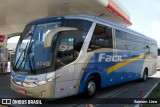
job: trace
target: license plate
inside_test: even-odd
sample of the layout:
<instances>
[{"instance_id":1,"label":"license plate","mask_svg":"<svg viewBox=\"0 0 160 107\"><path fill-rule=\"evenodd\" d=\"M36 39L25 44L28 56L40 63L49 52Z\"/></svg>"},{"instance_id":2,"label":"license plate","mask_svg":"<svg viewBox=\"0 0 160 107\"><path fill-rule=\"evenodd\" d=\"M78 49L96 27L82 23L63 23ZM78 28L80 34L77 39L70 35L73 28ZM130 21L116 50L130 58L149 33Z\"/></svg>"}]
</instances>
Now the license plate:
<instances>
[{"instance_id":1,"label":"license plate","mask_svg":"<svg viewBox=\"0 0 160 107\"><path fill-rule=\"evenodd\" d=\"M20 93L23 94L27 93L26 92L26 91L21 89L17 91Z\"/></svg>"}]
</instances>

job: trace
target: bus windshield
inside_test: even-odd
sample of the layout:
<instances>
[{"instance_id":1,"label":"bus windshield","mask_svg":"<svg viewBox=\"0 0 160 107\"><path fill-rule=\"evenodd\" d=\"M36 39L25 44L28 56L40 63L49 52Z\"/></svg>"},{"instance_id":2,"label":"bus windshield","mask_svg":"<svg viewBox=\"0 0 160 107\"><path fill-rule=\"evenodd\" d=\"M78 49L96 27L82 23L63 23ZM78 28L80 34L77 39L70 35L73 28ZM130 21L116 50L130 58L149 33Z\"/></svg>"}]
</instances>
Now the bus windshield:
<instances>
[{"instance_id":1,"label":"bus windshield","mask_svg":"<svg viewBox=\"0 0 160 107\"><path fill-rule=\"evenodd\" d=\"M14 67L14 71L20 71L26 73L38 73L38 70L43 70L44 73L46 69L47 73L48 72L47 68L48 69L52 67L52 60L54 59L54 55L59 34L57 33L53 36L52 40L51 47L44 47L45 37L47 33L48 32L52 29L63 26L68 27L74 27L84 32L85 30L85 33L81 33L83 37L84 40L91 26L91 22L83 20L72 19L68 20L70 19L63 21L63 24L62 21L58 21L47 23L26 26L20 38L19 42L17 46L16 53L16 57ZM75 36L77 36L76 34ZM82 22L79 22L80 21Z\"/></svg>"}]
</instances>

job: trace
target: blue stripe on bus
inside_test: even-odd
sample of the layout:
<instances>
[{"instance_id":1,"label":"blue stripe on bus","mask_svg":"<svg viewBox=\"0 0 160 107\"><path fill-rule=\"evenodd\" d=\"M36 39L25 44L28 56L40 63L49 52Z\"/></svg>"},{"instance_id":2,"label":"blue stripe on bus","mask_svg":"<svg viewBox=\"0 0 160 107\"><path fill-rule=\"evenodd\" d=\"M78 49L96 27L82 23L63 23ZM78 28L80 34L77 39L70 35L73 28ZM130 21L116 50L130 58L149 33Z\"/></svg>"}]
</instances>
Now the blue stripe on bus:
<instances>
[{"instance_id":1,"label":"blue stripe on bus","mask_svg":"<svg viewBox=\"0 0 160 107\"><path fill-rule=\"evenodd\" d=\"M24 82L24 80L25 80L27 76L23 75L18 75L14 77L15 79L20 81Z\"/></svg>"}]
</instances>

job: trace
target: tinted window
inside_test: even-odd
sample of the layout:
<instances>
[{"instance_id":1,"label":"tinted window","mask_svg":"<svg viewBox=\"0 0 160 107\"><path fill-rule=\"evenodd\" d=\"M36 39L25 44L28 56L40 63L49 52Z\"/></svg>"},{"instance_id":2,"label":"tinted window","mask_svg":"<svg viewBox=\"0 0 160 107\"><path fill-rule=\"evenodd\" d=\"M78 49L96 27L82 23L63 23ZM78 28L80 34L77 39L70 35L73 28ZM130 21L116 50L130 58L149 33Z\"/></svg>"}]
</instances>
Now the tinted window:
<instances>
[{"instance_id":1,"label":"tinted window","mask_svg":"<svg viewBox=\"0 0 160 107\"><path fill-rule=\"evenodd\" d=\"M126 50L133 51L138 51L146 53L156 53L157 49L156 44L155 42L150 40L145 37L137 35L136 35L129 33L119 30L116 29L115 31L116 41L116 49Z\"/></svg>"},{"instance_id":2,"label":"tinted window","mask_svg":"<svg viewBox=\"0 0 160 107\"><path fill-rule=\"evenodd\" d=\"M158 56L160 56L160 49L158 49Z\"/></svg>"},{"instance_id":3,"label":"tinted window","mask_svg":"<svg viewBox=\"0 0 160 107\"><path fill-rule=\"evenodd\" d=\"M40 69L49 68L51 66L53 54L53 46L55 46L57 38L57 35L53 36L52 40L52 44L51 47L47 48L44 47L44 43L46 35L46 33L50 30L54 28L60 27L62 23L63 22L52 22L54 23L50 23L40 24L36 26L34 33L35 36L34 36L32 41L33 43L31 51L34 53L34 56L31 56L31 59L33 63L34 61L33 65L34 69L37 69L35 70ZM41 56L44 55L43 57ZM35 66L34 64L35 62Z\"/></svg>"},{"instance_id":4,"label":"tinted window","mask_svg":"<svg viewBox=\"0 0 160 107\"><path fill-rule=\"evenodd\" d=\"M125 50L127 49L125 43L125 39L126 33L122 31L118 30L115 30L116 40L116 49L120 49Z\"/></svg>"},{"instance_id":5,"label":"tinted window","mask_svg":"<svg viewBox=\"0 0 160 107\"><path fill-rule=\"evenodd\" d=\"M66 65L76 60L79 54L84 41L87 34L87 32L79 30L75 31L65 31L60 33L61 38L60 39L60 43L58 48L57 57L56 69L57 69Z\"/></svg>"},{"instance_id":6,"label":"tinted window","mask_svg":"<svg viewBox=\"0 0 160 107\"><path fill-rule=\"evenodd\" d=\"M129 50L136 51L137 49L137 47L136 38L137 40L136 36L129 33L126 33L126 45L125 45L128 51Z\"/></svg>"},{"instance_id":7,"label":"tinted window","mask_svg":"<svg viewBox=\"0 0 160 107\"><path fill-rule=\"evenodd\" d=\"M97 24L94 31L93 35L91 39L88 51L91 51L102 48L113 48L112 37L112 28L104 26Z\"/></svg>"},{"instance_id":8,"label":"tinted window","mask_svg":"<svg viewBox=\"0 0 160 107\"><path fill-rule=\"evenodd\" d=\"M64 22L63 26L68 27L74 27L80 29L80 30L89 31L89 30L91 26L92 22L84 20L76 19L66 19Z\"/></svg>"}]
</instances>

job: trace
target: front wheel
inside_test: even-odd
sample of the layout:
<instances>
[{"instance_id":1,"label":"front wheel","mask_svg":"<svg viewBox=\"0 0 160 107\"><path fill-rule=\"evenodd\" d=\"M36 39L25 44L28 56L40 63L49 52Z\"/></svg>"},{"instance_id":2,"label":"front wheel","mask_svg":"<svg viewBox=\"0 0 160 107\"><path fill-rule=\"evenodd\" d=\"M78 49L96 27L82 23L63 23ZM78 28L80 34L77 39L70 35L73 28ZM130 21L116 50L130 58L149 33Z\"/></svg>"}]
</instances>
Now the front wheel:
<instances>
[{"instance_id":1,"label":"front wheel","mask_svg":"<svg viewBox=\"0 0 160 107\"><path fill-rule=\"evenodd\" d=\"M96 79L95 77L90 77L87 82L85 93L86 98L87 97L91 97L95 96L97 88L97 84Z\"/></svg>"}]
</instances>

